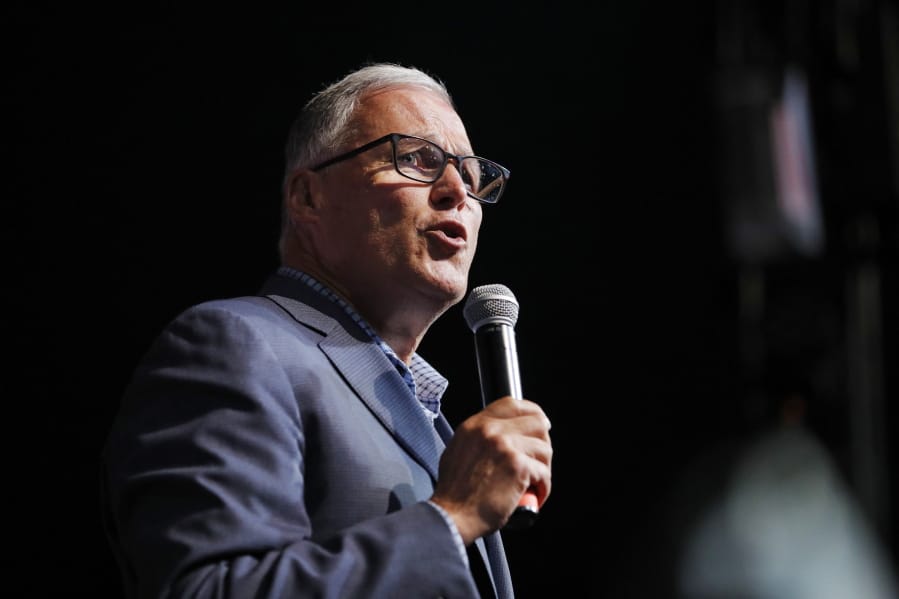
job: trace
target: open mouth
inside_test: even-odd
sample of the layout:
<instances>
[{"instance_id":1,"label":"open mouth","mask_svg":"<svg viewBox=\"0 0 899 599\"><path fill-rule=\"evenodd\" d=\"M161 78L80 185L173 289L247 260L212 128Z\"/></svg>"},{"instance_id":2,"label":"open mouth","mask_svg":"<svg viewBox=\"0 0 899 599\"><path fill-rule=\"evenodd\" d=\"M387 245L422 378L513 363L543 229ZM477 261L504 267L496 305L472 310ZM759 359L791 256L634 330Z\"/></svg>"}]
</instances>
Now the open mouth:
<instances>
[{"instance_id":1,"label":"open mouth","mask_svg":"<svg viewBox=\"0 0 899 599\"><path fill-rule=\"evenodd\" d=\"M428 230L442 233L448 239L462 242L466 241L467 237L466 229L460 222L453 220L445 220L429 228Z\"/></svg>"}]
</instances>

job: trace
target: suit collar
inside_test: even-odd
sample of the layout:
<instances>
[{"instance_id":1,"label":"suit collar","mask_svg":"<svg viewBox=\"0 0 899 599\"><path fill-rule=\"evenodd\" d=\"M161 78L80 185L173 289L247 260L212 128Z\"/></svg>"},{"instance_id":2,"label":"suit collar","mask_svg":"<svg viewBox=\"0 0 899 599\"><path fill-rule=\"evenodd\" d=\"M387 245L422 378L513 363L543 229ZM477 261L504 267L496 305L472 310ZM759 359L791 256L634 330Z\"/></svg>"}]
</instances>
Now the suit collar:
<instances>
[{"instance_id":1,"label":"suit collar","mask_svg":"<svg viewBox=\"0 0 899 599\"><path fill-rule=\"evenodd\" d=\"M301 281L274 273L264 284L260 292L279 305L297 321L320 332L324 336L318 346L327 356L358 396L398 441L428 472L436 481L439 458L444 448L444 442L397 370L384 353L343 309ZM441 422L445 425L445 419L440 415Z\"/></svg>"}]
</instances>

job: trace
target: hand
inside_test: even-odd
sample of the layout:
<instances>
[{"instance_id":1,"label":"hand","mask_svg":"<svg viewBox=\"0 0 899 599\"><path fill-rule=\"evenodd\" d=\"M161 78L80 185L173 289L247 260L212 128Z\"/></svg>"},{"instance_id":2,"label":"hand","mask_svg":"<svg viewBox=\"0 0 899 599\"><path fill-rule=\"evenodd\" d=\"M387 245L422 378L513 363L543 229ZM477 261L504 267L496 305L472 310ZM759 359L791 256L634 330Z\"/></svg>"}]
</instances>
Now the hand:
<instances>
[{"instance_id":1,"label":"hand","mask_svg":"<svg viewBox=\"0 0 899 599\"><path fill-rule=\"evenodd\" d=\"M528 400L519 400L507 396L491 403L459 425L441 458L436 488L431 500L448 512L455 522L466 545L475 539L504 526L517 506L522 495L529 489L536 494L539 506L543 505L550 493L552 448L549 433L551 423L539 405Z\"/></svg>"}]
</instances>

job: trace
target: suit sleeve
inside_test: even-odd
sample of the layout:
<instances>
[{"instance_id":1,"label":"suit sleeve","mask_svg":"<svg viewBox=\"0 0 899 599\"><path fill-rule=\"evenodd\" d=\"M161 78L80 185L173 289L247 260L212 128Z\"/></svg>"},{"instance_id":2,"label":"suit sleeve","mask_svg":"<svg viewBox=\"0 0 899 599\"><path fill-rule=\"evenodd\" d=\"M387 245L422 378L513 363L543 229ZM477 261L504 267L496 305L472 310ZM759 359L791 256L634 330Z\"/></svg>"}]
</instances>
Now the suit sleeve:
<instances>
[{"instance_id":1,"label":"suit sleeve","mask_svg":"<svg viewBox=\"0 0 899 599\"><path fill-rule=\"evenodd\" d=\"M358 523L324 540L315 538L303 499L307 454L297 386L290 383L266 337L244 317L221 308L194 308L177 317L162 333L135 372L104 450L104 504L109 537L122 567L125 589L130 597L264 598L285 597L477 597L469 572L441 515L423 501ZM315 389L314 380L301 388Z\"/></svg>"}]
</instances>

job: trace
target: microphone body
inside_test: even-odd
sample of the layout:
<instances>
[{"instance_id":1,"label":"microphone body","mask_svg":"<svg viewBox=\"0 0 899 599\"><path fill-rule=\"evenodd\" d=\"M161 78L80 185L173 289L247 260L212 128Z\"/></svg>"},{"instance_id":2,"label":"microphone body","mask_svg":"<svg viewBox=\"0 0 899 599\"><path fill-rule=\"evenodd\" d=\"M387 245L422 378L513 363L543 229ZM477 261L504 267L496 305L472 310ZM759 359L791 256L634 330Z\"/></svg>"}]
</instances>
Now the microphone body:
<instances>
[{"instance_id":1,"label":"microphone body","mask_svg":"<svg viewBox=\"0 0 899 599\"><path fill-rule=\"evenodd\" d=\"M502 323L487 323L475 330L475 345L482 396L484 404L507 395L521 400L522 395L514 329L510 325Z\"/></svg>"},{"instance_id":2,"label":"microphone body","mask_svg":"<svg viewBox=\"0 0 899 599\"><path fill-rule=\"evenodd\" d=\"M483 405L505 396L510 396L516 399L523 399L514 327L518 317L519 305L513 293L504 285L493 284L477 287L470 293L463 312L467 323L474 334L476 355ZM512 529L527 528L533 524L538 514L538 504L536 495L528 490L522 497L506 526Z\"/></svg>"}]
</instances>

